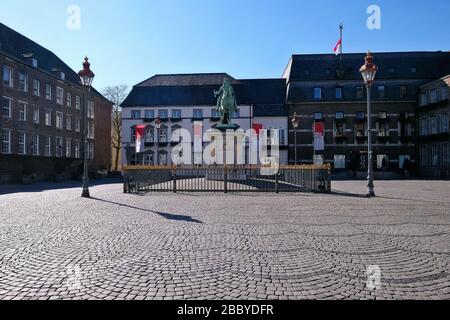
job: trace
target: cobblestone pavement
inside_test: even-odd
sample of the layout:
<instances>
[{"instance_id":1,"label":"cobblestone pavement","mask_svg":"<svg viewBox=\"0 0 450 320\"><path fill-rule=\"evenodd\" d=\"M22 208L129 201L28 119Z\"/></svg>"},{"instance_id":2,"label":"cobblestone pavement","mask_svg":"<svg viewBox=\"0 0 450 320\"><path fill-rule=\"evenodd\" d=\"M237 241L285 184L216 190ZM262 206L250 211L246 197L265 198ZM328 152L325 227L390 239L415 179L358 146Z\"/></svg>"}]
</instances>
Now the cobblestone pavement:
<instances>
[{"instance_id":1,"label":"cobblestone pavement","mask_svg":"<svg viewBox=\"0 0 450 320\"><path fill-rule=\"evenodd\" d=\"M69 189L0 195L0 299L289 299L450 299L450 182L412 181L388 181L376 182L377 199L367 199L356 195L364 191L364 181L333 182L334 195L305 194L286 195L264 194L182 194L124 195L120 184L99 185L92 188L91 193L96 199L80 199L80 189ZM367 289L367 266L377 265L381 272L381 287L375 290Z\"/></svg>"}]
</instances>

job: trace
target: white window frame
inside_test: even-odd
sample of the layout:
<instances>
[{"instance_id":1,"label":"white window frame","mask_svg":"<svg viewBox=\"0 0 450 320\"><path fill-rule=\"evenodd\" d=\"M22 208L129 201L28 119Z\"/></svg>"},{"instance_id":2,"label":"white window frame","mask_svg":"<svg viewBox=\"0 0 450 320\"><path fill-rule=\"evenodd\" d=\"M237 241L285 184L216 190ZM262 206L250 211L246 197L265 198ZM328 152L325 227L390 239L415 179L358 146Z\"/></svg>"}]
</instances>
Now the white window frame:
<instances>
[{"instance_id":1,"label":"white window frame","mask_svg":"<svg viewBox=\"0 0 450 320\"><path fill-rule=\"evenodd\" d=\"M12 114L13 100L12 98L3 96L2 99L2 116L5 118L12 119ZM3 103L4 100L9 101L9 103L8 108L5 108L5 107ZM8 109L8 114L9 115L5 115L5 110Z\"/></svg>"},{"instance_id":2,"label":"white window frame","mask_svg":"<svg viewBox=\"0 0 450 320\"><path fill-rule=\"evenodd\" d=\"M63 129L64 127L64 114L62 112L56 111L55 124L55 125L57 129Z\"/></svg>"},{"instance_id":3,"label":"white window frame","mask_svg":"<svg viewBox=\"0 0 450 320\"><path fill-rule=\"evenodd\" d=\"M55 156L59 158L63 156L64 141L63 137L56 137L55 142ZM57 148L60 146L62 148Z\"/></svg>"},{"instance_id":4,"label":"white window frame","mask_svg":"<svg viewBox=\"0 0 450 320\"><path fill-rule=\"evenodd\" d=\"M51 137L49 136L50 137L46 137L44 147L44 154L46 157L50 157L52 155L51 152Z\"/></svg>"},{"instance_id":5,"label":"white window frame","mask_svg":"<svg viewBox=\"0 0 450 320\"><path fill-rule=\"evenodd\" d=\"M18 103L18 110L19 114L18 121L26 122L27 120L27 103L19 100ZM23 107L23 110L21 110L21 107Z\"/></svg>"},{"instance_id":6,"label":"white window frame","mask_svg":"<svg viewBox=\"0 0 450 320\"><path fill-rule=\"evenodd\" d=\"M95 105L93 101L88 101L87 118L91 119L95 119Z\"/></svg>"},{"instance_id":7,"label":"white window frame","mask_svg":"<svg viewBox=\"0 0 450 320\"><path fill-rule=\"evenodd\" d=\"M22 155L26 155L26 133L24 132L19 132L18 135L18 154ZM23 138L23 140L21 143L21 138Z\"/></svg>"},{"instance_id":8,"label":"white window frame","mask_svg":"<svg viewBox=\"0 0 450 320\"><path fill-rule=\"evenodd\" d=\"M3 129L2 132L1 148L1 152L4 154L11 154L11 140L12 130L7 129ZM7 140L5 140L5 134L9 135ZM5 148L5 143L7 147L8 148ZM6 149L6 151L4 150Z\"/></svg>"},{"instance_id":9,"label":"white window frame","mask_svg":"<svg viewBox=\"0 0 450 320\"><path fill-rule=\"evenodd\" d=\"M35 107L33 111L33 123L35 124L39 124L40 122L40 109Z\"/></svg>"},{"instance_id":10,"label":"white window frame","mask_svg":"<svg viewBox=\"0 0 450 320\"><path fill-rule=\"evenodd\" d=\"M51 125L52 127L52 111L50 111L46 110L45 113L45 125L50 127Z\"/></svg>"},{"instance_id":11,"label":"white window frame","mask_svg":"<svg viewBox=\"0 0 450 320\"><path fill-rule=\"evenodd\" d=\"M46 99L51 101L52 99L52 85L47 83L45 89L45 95Z\"/></svg>"},{"instance_id":12,"label":"white window frame","mask_svg":"<svg viewBox=\"0 0 450 320\"><path fill-rule=\"evenodd\" d=\"M68 91L66 93L66 106L70 108L72 107L72 93Z\"/></svg>"},{"instance_id":13,"label":"white window frame","mask_svg":"<svg viewBox=\"0 0 450 320\"><path fill-rule=\"evenodd\" d=\"M33 134L32 137L32 155L35 156L39 156L40 154L40 148L39 141L40 143L40 138L39 134Z\"/></svg>"},{"instance_id":14,"label":"white window frame","mask_svg":"<svg viewBox=\"0 0 450 320\"><path fill-rule=\"evenodd\" d=\"M72 129L72 116L70 114L66 114L66 130L71 131Z\"/></svg>"},{"instance_id":15,"label":"white window frame","mask_svg":"<svg viewBox=\"0 0 450 320\"><path fill-rule=\"evenodd\" d=\"M81 119L76 119L75 122L75 132L79 133L81 129Z\"/></svg>"},{"instance_id":16,"label":"white window frame","mask_svg":"<svg viewBox=\"0 0 450 320\"><path fill-rule=\"evenodd\" d=\"M56 104L61 105L61 106L64 105L64 89L58 86L56 86Z\"/></svg>"},{"instance_id":17,"label":"white window frame","mask_svg":"<svg viewBox=\"0 0 450 320\"><path fill-rule=\"evenodd\" d=\"M77 159L81 158L81 151L80 140L75 140L74 149L74 157Z\"/></svg>"},{"instance_id":18,"label":"white window frame","mask_svg":"<svg viewBox=\"0 0 450 320\"><path fill-rule=\"evenodd\" d=\"M4 87L12 89L14 86L14 69L8 66L3 66L2 75L2 83ZM4 72L9 71L9 80L7 84L5 78L6 73Z\"/></svg>"},{"instance_id":19,"label":"white window frame","mask_svg":"<svg viewBox=\"0 0 450 320\"><path fill-rule=\"evenodd\" d=\"M28 76L25 72L21 71L19 71L18 80L18 91L23 92L28 92ZM23 78L25 79L21 80L21 76L25 77Z\"/></svg>"},{"instance_id":20,"label":"white window frame","mask_svg":"<svg viewBox=\"0 0 450 320\"><path fill-rule=\"evenodd\" d=\"M40 81L37 79L33 79L33 95L39 97L40 97Z\"/></svg>"},{"instance_id":21,"label":"white window frame","mask_svg":"<svg viewBox=\"0 0 450 320\"><path fill-rule=\"evenodd\" d=\"M81 100L80 96L76 96L75 101L75 109L80 110L81 108Z\"/></svg>"},{"instance_id":22,"label":"white window frame","mask_svg":"<svg viewBox=\"0 0 450 320\"><path fill-rule=\"evenodd\" d=\"M72 139L68 138L66 138L65 151L65 157L67 158L71 158L72 156Z\"/></svg>"}]
</instances>

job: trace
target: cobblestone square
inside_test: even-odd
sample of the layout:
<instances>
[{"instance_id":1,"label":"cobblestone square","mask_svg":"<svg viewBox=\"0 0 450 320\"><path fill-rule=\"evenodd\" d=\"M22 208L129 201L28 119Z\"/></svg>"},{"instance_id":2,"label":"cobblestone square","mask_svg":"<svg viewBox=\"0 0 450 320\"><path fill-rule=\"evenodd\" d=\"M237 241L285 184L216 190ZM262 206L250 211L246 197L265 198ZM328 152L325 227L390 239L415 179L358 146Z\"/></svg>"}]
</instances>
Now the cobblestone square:
<instances>
[{"instance_id":1,"label":"cobblestone square","mask_svg":"<svg viewBox=\"0 0 450 320\"><path fill-rule=\"evenodd\" d=\"M122 194L122 184L103 184L91 188L92 199L80 199L81 190L72 184L50 191L30 190L6 194L8 187L0 186L0 299L300 299L450 299L450 181L376 181L377 198L368 199L358 195L365 193L365 181L332 182L334 193L329 195L313 194L151 194L143 196ZM381 272L379 289L371 290L366 285L371 276L366 274L368 266L378 266Z\"/></svg>"}]
</instances>

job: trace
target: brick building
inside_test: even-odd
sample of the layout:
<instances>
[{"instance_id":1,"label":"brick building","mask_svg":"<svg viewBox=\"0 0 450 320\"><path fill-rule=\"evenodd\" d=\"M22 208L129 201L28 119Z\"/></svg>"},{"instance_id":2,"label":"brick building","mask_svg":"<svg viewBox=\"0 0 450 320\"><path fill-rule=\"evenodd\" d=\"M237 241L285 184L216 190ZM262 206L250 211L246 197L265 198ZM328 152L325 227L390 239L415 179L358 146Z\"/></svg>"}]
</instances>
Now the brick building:
<instances>
[{"instance_id":1,"label":"brick building","mask_svg":"<svg viewBox=\"0 0 450 320\"><path fill-rule=\"evenodd\" d=\"M286 80L287 90L287 101L290 117L297 113L300 119L300 126L296 132L298 144L294 146L294 129L290 122L289 149L290 163L294 163L295 148L297 148L299 163L312 163L314 158L319 162L330 163L335 170L358 169L364 171L367 166L367 120L366 91L358 69L363 65L365 54L344 54L341 62L338 56L325 54L315 55L293 55L283 75ZM412 164L416 163L416 110L420 87L449 73L450 63L450 52L397 52L395 53L374 53L374 62L380 67L372 91L372 117L374 161L375 170L402 171L405 159L410 159ZM313 140L313 125L317 122L325 122L325 150L314 153Z\"/></svg>"},{"instance_id":2,"label":"brick building","mask_svg":"<svg viewBox=\"0 0 450 320\"><path fill-rule=\"evenodd\" d=\"M420 163L420 174L424 176L440 178L450 178L449 146L450 142L449 127L450 102L449 98L450 74L442 78L426 84L420 88L420 97L417 109L418 152Z\"/></svg>"},{"instance_id":3,"label":"brick building","mask_svg":"<svg viewBox=\"0 0 450 320\"><path fill-rule=\"evenodd\" d=\"M88 123L89 162L90 171L94 172L101 168L109 169L111 164L111 116L112 104L94 89L86 96L76 73L54 54L31 40L0 23L0 59L1 79L0 90L1 106L0 129L1 133L0 148L0 182L17 182L25 175L31 175L39 181L57 176L67 178L78 175L80 162L83 156L82 139L83 128L82 113L85 97L88 105Z\"/></svg>"}]
</instances>

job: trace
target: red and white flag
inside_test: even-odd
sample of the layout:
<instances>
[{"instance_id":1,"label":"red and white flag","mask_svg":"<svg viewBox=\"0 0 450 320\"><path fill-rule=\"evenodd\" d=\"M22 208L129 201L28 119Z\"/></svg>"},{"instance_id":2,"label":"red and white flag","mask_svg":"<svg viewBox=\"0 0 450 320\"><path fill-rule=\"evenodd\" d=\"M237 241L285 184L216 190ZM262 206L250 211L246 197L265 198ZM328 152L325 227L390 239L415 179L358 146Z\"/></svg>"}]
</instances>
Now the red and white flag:
<instances>
[{"instance_id":1,"label":"red and white flag","mask_svg":"<svg viewBox=\"0 0 450 320\"><path fill-rule=\"evenodd\" d=\"M341 38L336 45L333 50L335 54L335 55L339 55L342 54L342 38Z\"/></svg>"},{"instance_id":2,"label":"red and white flag","mask_svg":"<svg viewBox=\"0 0 450 320\"><path fill-rule=\"evenodd\" d=\"M144 125L138 125L135 127L136 133L136 153L140 153L144 152L144 142L145 130L146 126Z\"/></svg>"}]
</instances>

